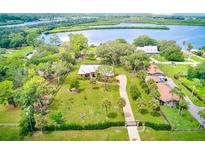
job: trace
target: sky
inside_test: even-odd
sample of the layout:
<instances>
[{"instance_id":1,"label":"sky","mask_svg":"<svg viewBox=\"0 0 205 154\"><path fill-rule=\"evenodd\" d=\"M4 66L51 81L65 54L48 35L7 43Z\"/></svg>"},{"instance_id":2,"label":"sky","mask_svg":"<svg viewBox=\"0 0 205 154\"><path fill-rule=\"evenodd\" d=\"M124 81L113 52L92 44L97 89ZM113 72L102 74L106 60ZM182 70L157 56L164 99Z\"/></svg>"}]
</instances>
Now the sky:
<instances>
[{"instance_id":1,"label":"sky","mask_svg":"<svg viewBox=\"0 0 205 154\"><path fill-rule=\"evenodd\" d=\"M205 13L205 0L0 0L0 13L148 13L161 14L184 13Z\"/></svg>"}]
</instances>

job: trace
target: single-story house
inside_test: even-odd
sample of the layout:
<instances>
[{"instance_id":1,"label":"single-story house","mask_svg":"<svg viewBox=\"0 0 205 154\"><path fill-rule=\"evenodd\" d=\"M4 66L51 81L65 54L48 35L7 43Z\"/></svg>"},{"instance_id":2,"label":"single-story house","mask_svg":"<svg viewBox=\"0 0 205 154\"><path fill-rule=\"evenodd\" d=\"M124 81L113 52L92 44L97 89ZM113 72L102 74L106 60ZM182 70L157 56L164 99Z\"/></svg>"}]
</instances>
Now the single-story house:
<instances>
[{"instance_id":1,"label":"single-story house","mask_svg":"<svg viewBox=\"0 0 205 154\"><path fill-rule=\"evenodd\" d=\"M97 76L98 72L97 71L99 66L105 66L103 65L98 65L88 64L85 64L81 65L79 70L78 73L79 75L92 78ZM112 72L110 72L107 74L106 75L107 77L114 76L113 70Z\"/></svg>"},{"instance_id":2,"label":"single-story house","mask_svg":"<svg viewBox=\"0 0 205 154\"><path fill-rule=\"evenodd\" d=\"M164 76L164 74L156 65L152 64L147 68L147 73L151 76Z\"/></svg>"},{"instance_id":3,"label":"single-story house","mask_svg":"<svg viewBox=\"0 0 205 154\"><path fill-rule=\"evenodd\" d=\"M180 98L178 95L171 93L171 89L172 89L170 86L165 83L157 83L158 90L160 94L160 99L159 97L160 103L161 105L176 106L176 103L179 102Z\"/></svg>"},{"instance_id":4,"label":"single-story house","mask_svg":"<svg viewBox=\"0 0 205 154\"><path fill-rule=\"evenodd\" d=\"M145 46L143 47L137 47L137 51L140 50L141 50L148 54L159 54L158 47L156 46Z\"/></svg>"}]
</instances>

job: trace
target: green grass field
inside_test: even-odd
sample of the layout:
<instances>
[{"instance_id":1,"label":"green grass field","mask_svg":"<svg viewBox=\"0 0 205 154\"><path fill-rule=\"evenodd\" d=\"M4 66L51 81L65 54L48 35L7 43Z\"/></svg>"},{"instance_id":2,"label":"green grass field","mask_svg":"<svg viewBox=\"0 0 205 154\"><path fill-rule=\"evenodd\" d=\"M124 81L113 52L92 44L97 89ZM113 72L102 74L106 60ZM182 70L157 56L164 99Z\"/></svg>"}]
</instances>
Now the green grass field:
<instances>
[{"instance_id":1,"label":"green grass field","mask_svg":"<svg viewBox=\"0 0 205 154\"><path fill-rule=\"evenodd\" d=\"M19 132L19 128L17 127L6 127L0 126L0 141L15 141L20 140Z\"/></svg>"},{"instance_id":2,"label":"green grass field","mask_svg":"<svg viewBox=\"0 0 205 154\"><path fill-rule=\"evenodd\" d=\"M9 106L0 105L0 123L9 124L9 123L14 124L18 123L20 118L20 111L16 109L13 109L13 107Z\"/></svg>"},{"instance_id":3,"label":"green grass field","mask_svg":"<svg viewBox=\"0 0 205 154\"><path fill-rule=\"evenodd\" d=\"M139 131L141 139L141 140L146 141L205 141L205 130L195 131L156 131L149 128L146 128L145 131Z\"/></svg>"},{"instance_id":4,"label":"green grass field","mask_svg":"<svg viewBox=\"0 0 205 154\"><path fill-rule=\"evenodd\" d=\"M46 134L37 133L32 136L28 136L24 138L24 140L28 140L45 141L125 141L129 140L127 132L127 129L123 127L114 127L110 128L102 130L94 130L68 131L56 131L50 132Z\"/></svg>"},{"instance_id":5,"label":"green grass field","mask_svg":"<svg viewBox=\"0 0 205 154\"><path fill-rule=\"evenodd\" d=\"M190 113L186 110L183 111L181 116L180 117L179 112L177 108L174 108L166 106L161 106L161 109L162 111L165 115L171 124L171 126L177 129L183 129L194 128L198 128L199 126L199 125L198 121L195 120Z\"/></svg>"},{"instance_id":6,"label":"green grass field","mask_svg":"<svg viewBox=\"0 0 205 154\"><path fill-rule=\"evenodd\" d=\"M124 121L124 117L123 112L118 110L117 102L120 97L119 92L119 88L118 83L109 83L108 86L108 91L104 91L104 84L102 83L97 83L97 88L93 89L91 84L90 84L89 80L79 80L80 82L80 92L78 93L72 93L68 91L69 87L70 80L74 78L77 78L77 71L75 71L70 74L69 74L64 83L60 89L55 97L53 104L51 104L48 110L49 114L49 115L57 112L61 112L63 115L64 119L66 123L74 123L82 125L90 124L94 124L106 122L116 122L120 121L122 122ZM111 101L112 105L110 110L107 112L109 112L107 117L105 110L105 109L102 108L102 103L105 98Z\"/></svg>"},{"instance_id":7,"label":"green grass field","mask_svg":"<svg viewBox=\"0 0 205 154\"><path fill-rule=\"evenodd\" d=\"M28 53L33 51L35 49L31 46L26 46L28 47L23 47L19 49L8 49L7 52L11 52L13 54L4 54L5 57L20 57L24 56Z\"/></svg>"},{"instance_id":8,"label":"green grass field","mask_svg":"<svg viewBox=\"0 0 205 154\"><path fill-rule=\"evenodd\" d=\"M158 61L163 62L167 62L169 60L167 60L163 57L159 55L155 55L152 57Z\"/></svg>"},{"instance_id":9,"label":"green grass field","mask_svg":"<svg viewBox=\"0 0 205 154\"><path fill-rule=\"evenodd\" d=\"M190 58L191 59L197 62L205 62L205 60L196 56L197 55L192 54Z\"/></svg>"}]
</instances>

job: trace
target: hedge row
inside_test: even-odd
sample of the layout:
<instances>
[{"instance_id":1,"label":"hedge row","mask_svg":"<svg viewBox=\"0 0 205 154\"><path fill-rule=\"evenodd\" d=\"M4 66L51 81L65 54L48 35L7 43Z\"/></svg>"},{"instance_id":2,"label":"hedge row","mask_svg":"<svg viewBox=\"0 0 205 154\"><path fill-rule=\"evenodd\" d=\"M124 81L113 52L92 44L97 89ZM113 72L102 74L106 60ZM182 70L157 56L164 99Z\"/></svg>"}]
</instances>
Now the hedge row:
<instances>
[{"instance_id":1,"label":"hedge row","mask_svg":"<svg viewBox=\"0 0 205 154\"><path fill-rule=\"evenodd\" d=\"M172 129L170 125L168 124L160 124L149 122L145 122L145 126L149 127L155 130L171 130Z\"/></svg>"},{"instance_id":2,"label":"hedge row","mask_svg":"<svg viewBox=\"0 0 205 154\"><path fill-rule=\"evenodd\" d=\"M104 122L106 123L90 124L86 125L72 124L62 124L58 126L52 125L50 125L44 126L43 130L47 131L62 130L96 130L105 129L110 127L125 126L125 122Z\"/></svg>"}]
</instances>

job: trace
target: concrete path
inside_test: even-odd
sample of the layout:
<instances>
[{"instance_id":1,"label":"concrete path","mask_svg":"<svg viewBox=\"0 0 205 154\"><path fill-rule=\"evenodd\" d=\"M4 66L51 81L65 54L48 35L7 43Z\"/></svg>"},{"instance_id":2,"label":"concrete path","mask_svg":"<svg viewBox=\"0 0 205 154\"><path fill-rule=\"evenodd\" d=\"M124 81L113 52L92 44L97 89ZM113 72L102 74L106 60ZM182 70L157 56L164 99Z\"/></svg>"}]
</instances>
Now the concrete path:
<instances>
[{"instance_id":1,"label":"concrete path","mask_svg":"<svg viewBox=\"0 0 205 154\"><path fill-rule=\"evenodd\" d=\"M125 118L125 120L127 123L132 122L136 121L135 120L134 115L132 111L132 110L128 97L126 90L127 79L125 75L120 75L118 76L117 77L117 78L120 82L120 96L125 99L126 103L125 107L123 109L124 114ZM136 126L127 126L128 133L130 141L139 141L141 140L138 132L138 127Z\"/></svg>"}]
</instances>

